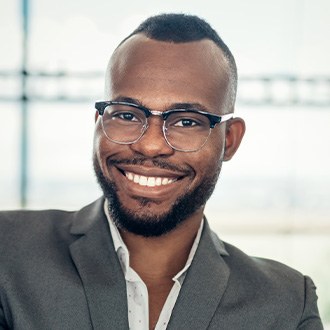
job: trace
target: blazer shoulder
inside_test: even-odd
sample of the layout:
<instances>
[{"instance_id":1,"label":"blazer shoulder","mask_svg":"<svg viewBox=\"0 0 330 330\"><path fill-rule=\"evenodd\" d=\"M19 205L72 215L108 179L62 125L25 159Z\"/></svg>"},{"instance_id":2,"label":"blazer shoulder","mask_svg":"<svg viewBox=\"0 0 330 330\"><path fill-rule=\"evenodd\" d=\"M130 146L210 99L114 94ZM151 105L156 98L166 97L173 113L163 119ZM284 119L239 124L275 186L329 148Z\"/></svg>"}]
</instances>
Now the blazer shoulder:
<instances>
[{"instance_id":1,"label":"blazer shoulder","mask_svg":"<svg viewBox=\"0 0 330 330\"><path fill-rule=\"evenodd\" d=\"M63 225L68 224L72 221L72 216L75 212L71 211L55 210L17 210L13 211L0 211L0 234L6 230L6 233L13 231L18 231L23 230L26 232L32 231L36 233L43 230L48 227L54 227Z\"/></svg>"},{"instance_id":2,"label":"blazer shoulder","mask_svg":"<svg viewBox=\"0 0 330 330\"><path fill-rule=\"evenodd\" d=\"M249 256L237 248L227 243L223 243L229 255L223 257L230 269L230 283L227 290L231 292L232 296L243 297L252 304L257 301L264 306L272 306L272 310L277 311L276 315L280 315L292 324L296 324L298 329L322 329L322 324L319 315L317 304L316 288L312 280L298 271L280 262L269 259Z\"/></svg>"},{"instance_id":3,"label":"blazer shoulder","mask_svg":"<svg viewBox=\"0 0 330 330\"><path fill-rule=\"evenodd\" d=\"M52 246L55 248L69 244L91 227L94 223L103 218L102 207L104 200L100 199L95 202L77 211L68 211L51 209L34 211L29 210L5 211L0 211L0 252L7 256L20 251L42 248L47 248Z\"/></svg>"},{"instance_id":4,"label":"blazer shoulder","mask_svg":"<svg viewBox=\"0 0 330 330\"><path fill-rule=\"evenodd\" d=\"M291 278L295 280L303 277L302 273L280 262L270 259L258 257L250 256L246 254L242 251L236 247L227 243L224 243L226 249L229 255L226 259L227 263L234 269L239 268L237 269L244 268L244 273L250 275L254 277L259 277L267 278L273 281L280 280L288 280Z\"/></svg>"},{"instance_id":5,"label":"blazer shoulder","mask_svg":"<svg viewBox=\"0 0 330 330\"><path fill-rule=\"evenodd\" d=\"M59 210L53 210L31 211L23 210L21 211L4 211L0 212L0 247L1 255L8 261L10 256L15 256L15 254L19 254L26 250L32 251L34 249L46 247L53 241L66 241L70 239L70 229L72 225L73 217L74 212L63 211Z\"/></svg>"}]
</instances>

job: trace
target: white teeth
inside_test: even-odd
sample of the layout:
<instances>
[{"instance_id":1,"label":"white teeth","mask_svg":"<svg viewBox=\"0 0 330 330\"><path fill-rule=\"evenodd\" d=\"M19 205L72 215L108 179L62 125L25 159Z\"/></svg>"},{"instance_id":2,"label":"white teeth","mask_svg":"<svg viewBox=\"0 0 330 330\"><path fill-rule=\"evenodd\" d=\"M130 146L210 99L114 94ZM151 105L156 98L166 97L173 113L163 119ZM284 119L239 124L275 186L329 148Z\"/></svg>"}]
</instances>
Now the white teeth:
<instances>
[{"instance_id":1,"label":"white teeth","mask_svg":"<svg viewBox=\"0 0 330 330\"><path fill-rule=\"evenodd\" d=\"M142 186L154 187L156 186L167 185L176 181L175 179L166 178L160 177L150 177L142 176L129 172L125 172L127 179Z\"/></svg>"},{"instance_id":2,"label":"white teeth","mask_svg":"<svg viewBox=\"0 0 330 330\"><path fill-rule=\"evenodd\" d=\"M148 182L148 178L144 176L140 176L139 184L143 186L146 186Z\"/></svg>"},{"instance_id":3,"label":"white teeth","mask_svg":"<svg viewBox=\"0 0 330 330\"><path fill-rule=\"evenodd\" d=\"M156 186L155 185L155 178L153 177L149 177L147 182L147 186L152 187Z\"/></svg>"},{"instance_id":4,"label":"white teeth","mask_svg":"<svg viewBox=\"0 0 330 330\"><path fill-rule=\"evenodd\" d=\"M140 176L136 175L132 175L134 174L131 175L135 178L132 180L136 183L139 183L140 179ZM130 179L129 177L128 179Z\"/></svg>"},{"instance_id":5,"label":"white teeth","mask_svg":"<svg viewBox=\"0 0 330 330\"><path fill-rule=\"evenodd\" d=\"M167 185L169 181L169 179L167 178L163 178L162 181L162 185Z\"/></svg>"}]
</instances>

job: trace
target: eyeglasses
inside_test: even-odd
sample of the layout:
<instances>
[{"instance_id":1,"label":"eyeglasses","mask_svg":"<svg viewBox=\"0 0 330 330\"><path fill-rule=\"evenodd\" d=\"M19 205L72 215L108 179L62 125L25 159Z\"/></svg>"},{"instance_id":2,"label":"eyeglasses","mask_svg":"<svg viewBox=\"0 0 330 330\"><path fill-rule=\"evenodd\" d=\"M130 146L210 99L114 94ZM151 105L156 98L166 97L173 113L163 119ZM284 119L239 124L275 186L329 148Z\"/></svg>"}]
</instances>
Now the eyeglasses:
<instances>
[{"instance_id":1,"label":"eyeglasses","mask_svg":"<svg viewBox=\"0 0 330 330\"><path fill-rule=\"evenodd\" d=\"M155 116L159 116L164 120L162 130L167 144L176 150L186 152L192 152L201 149L206 143L211 132L215 125L227 121L233 117L232 113L220 116L210 113L193 109L174 109L163 111L165 112L151 110L139 105L133 103L117 101L100 101L95 103L95 107L102 118L102 126L105 136L111 141L120 144L132 144L138 141L146 131L148 127L148 119L151 115Z\"/></svg>"}]
</instances>

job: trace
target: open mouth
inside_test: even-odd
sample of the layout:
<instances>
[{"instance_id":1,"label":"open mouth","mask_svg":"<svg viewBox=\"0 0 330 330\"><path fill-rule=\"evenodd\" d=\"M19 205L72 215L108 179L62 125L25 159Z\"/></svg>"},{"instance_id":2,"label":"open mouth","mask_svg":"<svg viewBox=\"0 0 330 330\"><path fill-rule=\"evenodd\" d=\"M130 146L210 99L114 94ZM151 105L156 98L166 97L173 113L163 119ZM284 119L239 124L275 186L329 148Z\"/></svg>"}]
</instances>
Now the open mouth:
<instances>
[{"instance_id":1,"label":"open mouth","mask_svg":"<svg viewBox=\"0 0 330 330\"><path fill-rule=\"evenodd\" d=\"M130 182L142 187L157 188L168 186L186 177L188 173L181 172L153 167L143 166L139 166L121 165L123 164L115 166L118 171Z\"/></svg>"},{"instance_id":2,"label":"open mouth","mask_svg":"<svg viewBox=\"0 0 330 330\"><path fill-rule=\"evenodd\" d=\"M128 180L132 181L137 184L141 186L146 186L150 187L163 186L168 185L180 179L180 178L161 177L159 176L148 176L140 175L130 172L125 171L124 174Z\"/></svg>"}]
</instances>

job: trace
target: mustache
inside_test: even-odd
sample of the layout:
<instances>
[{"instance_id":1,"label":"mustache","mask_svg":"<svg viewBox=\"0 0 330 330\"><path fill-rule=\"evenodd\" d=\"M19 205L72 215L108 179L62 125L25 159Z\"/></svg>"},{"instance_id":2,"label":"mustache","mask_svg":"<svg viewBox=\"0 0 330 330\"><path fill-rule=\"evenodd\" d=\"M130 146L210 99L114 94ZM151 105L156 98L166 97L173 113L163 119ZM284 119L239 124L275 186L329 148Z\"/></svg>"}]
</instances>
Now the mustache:
<instances>
[{"instance_id":1,"label":"mustache","mask_svg":"<svg viewBox=\"0 0 330 330\"><path fill-rule=\"evenodd\" d=\"M152 166L177 172L192 173L195 171L189 166L180 166L161 159L151 159L143 157L137 157L129 159L118 159L110 158L110 156L107 160L107 164L108 166L113 165L111 166L120 165L148 165L148 166L152 165Z\"/></svg>"}]
</instances>

